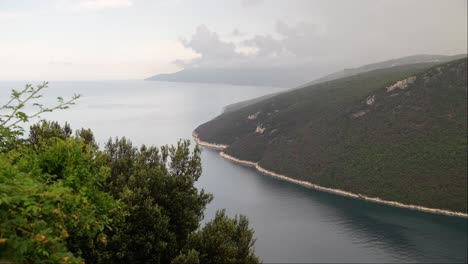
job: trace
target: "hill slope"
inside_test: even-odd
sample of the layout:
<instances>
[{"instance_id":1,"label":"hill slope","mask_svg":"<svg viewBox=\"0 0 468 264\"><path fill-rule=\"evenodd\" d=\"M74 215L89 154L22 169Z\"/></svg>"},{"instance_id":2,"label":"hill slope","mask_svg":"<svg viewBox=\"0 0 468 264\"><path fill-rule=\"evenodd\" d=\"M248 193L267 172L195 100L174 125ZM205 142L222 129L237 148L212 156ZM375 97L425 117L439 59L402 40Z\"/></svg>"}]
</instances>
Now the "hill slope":
<instances>
[{"instance_id":1,"label":"hill slope","mask_svg":"<svg viewBox=\"0 0 468 264\"><path fill-rule=\"evenodd\" d=\"M467 212L467 60L465 58L437 66L430 63L414 64L375 70L352 76L322 83L284 93L234 111L226 113L198 127L195 131L201 140L214 143L229 145L223 152L240 159L258 162L261 167L297 179L306 181L326 187L340 189L373 197L436 208Z\"/></svg>"},{"instance_id":2,"label":"hill slope","mask_svg":"<svg viewBox=\"0 0 468 264\"><path fill-rule=\"evenodd\" d=\"M399 58L365 65L357 68L345 69L341 71L330 74L313 81L310 81L297 87L298 88L302 88L306 87L323 82L329 81L337 79L343 78L367 72L374 70L399 66L420 63L431 63L435 65L438 64L458 59L466 57L466 54L461 54L452 56L444 55L431 55L424 54L420 55L416 55ZM274 96L280 93L274 93L244 101L235 103L225 106L224 110L225 112L234 111L251 104L255 103Z\"/></svg>"},{"instance_id":3,"label":"hill slope","mask_svg":"<svg viewBox=\"0 0 468 264\"><path fill-rule=\"evenodd\" d=\"M319 67L312 67L307 65L303 66L277 67L251 67L248 65L241 67L217 68L205 68L205 67L185 69L175 73L167 74L160 74L148 78L145 80L154 81L185 82L212 83L223 83L237 85L252 85L263 86L292 87L297 86L309 80L317 78L333 71L330 67L321 66Z\"/></svg>"},{"instance_id":4,"label":"hill slope","mask_svg":"<svg viewBox=\"0 0 468 264\"><path fill-rule=\"evenodd\" d=\"M455 60L463 58L467 56L467 54L460 54L451 56L447 55L418 54L420 55L415 55L374 63L355 68L347 69L334 73L328 75L313 81L304 84L299 87L300 88L327 81L343 78L362 73L368 72L374 70L406 65L421 63L431 63L438 64Z\"/></svg>"}]
</instances>

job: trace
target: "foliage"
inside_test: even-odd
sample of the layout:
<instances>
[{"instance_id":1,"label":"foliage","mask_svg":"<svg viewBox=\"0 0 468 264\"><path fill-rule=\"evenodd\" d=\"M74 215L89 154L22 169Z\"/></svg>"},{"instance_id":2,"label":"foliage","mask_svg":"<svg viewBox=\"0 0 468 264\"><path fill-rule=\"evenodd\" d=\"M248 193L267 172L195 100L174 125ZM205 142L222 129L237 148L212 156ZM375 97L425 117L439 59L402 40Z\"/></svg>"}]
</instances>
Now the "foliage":
<instances>
[{"instance_id":1,"label":"foliage","mask_svg":"<svg viewBox=\"0 0 468 264\"><path fill-rule=\"evenodd\" d=\"M283 93L232 112L225 113L197 128L200 139L208 142L231 145L223 151L240 159L258 162L264 168L298 179L329 187L400 202L438 208L467 212L467 101L467 58L435 66L431 63L399 66L376 70ZM416 81L407 88L387 92L387 87L410 76L416 76ZM254 133L259 124L266 129L263 134ZM373 95L375 99L375 104L369 105L365 101ZM260 114L253 120L246 118L256 113ZM362 112L366 114L356 118L352 114Z\"/></svg>"},{"instance_id":2,"label":"foliage","mask_svg":"<svg viewBox=\"0 0 468 264\"><path fill-rule=\"evenodd\" d=\"M38 115L17 115L24 104L40 97L40 87L36 89L28 88L21 92L15 93L11 102L18 102L12 113L2 116L3 125L0 134L0 145L5 146L0 153L0 262L31 263L169 263L175 258L186 263L198 263L198 252L189 248L187 240L198 230L205 206L212 200L212 195L196 188L195 184L202 172L199 146L191 150L189 140L179 141L176 146L148 147L143 145L138 149L128 140L124 138L108 141L103 151L99 149L91 129L81 129L74 133L67 123L63 126L55 122L42 121L30 127L29 137L23 139L19 137L24 131L16 125ZM59 102L59 106L52 108L39 107L38 113L62 109L73 103L74 99L66 102ZM202 250L201 259L216 258ZM28 99L18 99L25 93L30 95ZM187 254L178 256L183 248ZM253 241L248 248L253 247Z\"/></svg>"},{"instance_id":3,"label":"foliage","mask_svg":"<svg viewBox=\"0 0 468 264\"><path fill-rule=\"evenodd\" d=\"M72 134L72 130L69 124L65 123L63 127L57 122L48 122L42 119L40 122L32 125L29 134L29 142L33 145L39 146L42 139L47 138L56 138L65 139L69 138Z\"/></svg>"},{"instance_id":4,"label":"foliage","mask_svg":"<svg viewBox=\"0 0 468 264\"><path fill-rule=\"evenodd\" d=\"M116 198L121 199L127 206L129 213L123 227L114 236L119 237L114 245L121 252L125 252L117 256L120 262L140 262L146 259L156 263L167 263L174 257L183 246L189 234L198 228L200 221L203 217L203 211L212 198L210 194L197 190L194 185L201 174L200 150L197 146L191 154L190 149L190 144L188 140L178 142L177 146L164 146L160 148L143 146L139 149L133 147L131 142L124 138L109 140L105 148L105 152L108 156L108 161L112 170L108 182L109 190ZM149 232L154 242L149 244ZM148 228L140 228L144 225ZM161 230L162 226L167 229Z\"/></svg>"},{"instance_id":5,"label":"foliage","mask_svg":"<svg viewBox=\"0 0 468 264\"><path fill-rule=\"evenodd\" d=\"M181 252L177 257L172 260L171 264L198 264L200 263L198 251L194 250L195 249L191 249L186 252Z\"/></svg>"},{"instance_id":6,"label":"foliage","mask_svg":"<svg viewBox=\"0 0 468 264\"><path fill-rule=\"evenodd\" d=\"M214 220L210 221L200 230L190 235L186 248L172 263L189 263L192 261L197 264L197 260L201 263L212 264L242 264L259 263L258 258L254 255L253 246L255 242L253 238L254 231L248 225L248 219L244 216L237 216L233 219L228 217L223 210L217 212Z\"/></svg>"},{"instance_id":7,"label":"foliage","mask_svg":"<svg viewBox=\"0 0 468 264\"><path fill-rule=\"evenodd\" d=\"M46 263L61 262L78 263L81 259L74 256L67 248L66 243L69 233L65 225L70 223L77 224L76 219L85 217L75 214L83 212L81 206L83 197L74 195L71 189L64 186L60 183L49 185L36 180L33 176L20 171L12 162L12 153L8 153L10 157L0 153L0 222L0 259L10 259L21 263L25 262L30 263L42 260Z\"/></svg>"},{"instance_id":8,"label":"foliage","mask_svg":"<svg viewBox=\"0 0 468 264\"><path fill-rule=\"evenodd\" d=\"M70 99L65 101L63 97L57 97L57 104L51 107L45 106L36 100L42 97L41 92L48 87L48 83L45 82L40 85L34 86L27 84L24 89L19 91L13 89L11 93L10 98L4 105L0 105L0 151L11 148L15 144L15 140L17 140L17 136L22 135L23 130L19 123L25 123L35 118L40 118L42 114L59 110L66 109L73 105L80 95L75 95ZM33 109L31 113L26 112L25 110L28 105Z\"/></svg>"},{"instance_id":9,"label":"foliage","mask_svg":"<svg viewBox=\"0 0 468 264\"><path fill-rule=\"evenodd\" d=\"M24 146L10 152L1 154L0 159L1 212L0 217L1 224L0 235L5 241L3 247L7 248L2 253L2 257L11 257L20 262L78 262L97 254L98 248L104 244L105 238L104 231L112 226L112 217L120 207L119 202L114 200L111 195L103 191L101 187L109 173L109 168L96 166L100 158L100 154L94 151L79 138L71 137L67 139L53 137L42 140L39 148L34 149L28 146Z\"/></svg>"}]
</instances>

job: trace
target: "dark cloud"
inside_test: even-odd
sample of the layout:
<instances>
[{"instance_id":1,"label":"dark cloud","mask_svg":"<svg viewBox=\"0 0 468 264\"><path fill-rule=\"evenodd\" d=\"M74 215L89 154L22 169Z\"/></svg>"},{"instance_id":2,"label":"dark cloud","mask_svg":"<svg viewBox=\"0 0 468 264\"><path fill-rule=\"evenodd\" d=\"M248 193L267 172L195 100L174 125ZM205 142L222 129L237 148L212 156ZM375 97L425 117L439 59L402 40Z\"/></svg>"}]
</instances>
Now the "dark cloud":
<instances>
[{"instance_id":1,"label":"dark cloud","mask_svg":"<svg viewBox=\"0 0 468 264\"><path fill-rule=\"evenodd\" d=\"M270 35L257 35L253 38L242 41L241 44L248 47L256 48L258 57L267 57L272 56L276 57L287 56L289 55L303 58L312 56L317 54L318 50L315 44L319 41L319 36L315 25L310 23L302 22L294 26L290 26L283 22L279 21L276 25L276 33L282 37L278 38L275 38Z\"/></svg>"},{"instance_id":2,"label":"dark cloud","mask_svg":"<svg viewBox=\"0 0 468 264\"><path fill-rule=\"evenodd\" d=\"M183 39L181 41L184 46L193 50L198 53L202 55L203 58L210 59L230 59L234 58L238 55L235 50L236 46L232 43L222 41L216 32L211 32L205 25L201 25L197 27L195 34L192 37L190 41Z\"/></svg>"},{"instance_id":3,"label":"dark cloud","mask_svg":"<svg viewBox=\"0 0 468 264\"><path fill-rule=\"evenodd\" d=\"M240 54L236 52L236 47L234 43L224 41L220 39L218 34L209 30L205 25L201 25L197 27L195 34L189 39L191 40L181 39L181 43L187 48L191 49L196 53L200 54L200 57L189 61L178 60L174 61L177 65L186 67L195 66L200 66L204 64L213 63L220 63L237 59L240 57Z\"/></svg>"},{"instance_id":4,"label":"dark cloud","mask_svg":"<svg viewBox=\"0 0 468 264\"><path fill-rule=\"evenodd\" d=\"M247 54L237 51L235 43L223 41L216 32L212 32L204 25L199 25L190 40L181 39L181 43L187 48L190 48L201 56L190 61L178 60L174 61L174 63L184 68L194 67L211 66L222 67L228 65L252 65L261 66L262 64L281 63L294 64L296 60L298 63L308 59L312 55L317 54L313 44L317 41L317 31L315 25L304 22L291 26L279 21L276 25L276 32L281 37L275 38L270 35L257 35L239 42L239 46L253 49L254 53ZM240 32L236 27L231 35L241 36Z\"/></svg>"},{"instance_id":5,"label":"dark cloud","mask_svg":"<svg viewBox=\"0 0 468 264\"><path fill-rule=\"evenodd\" d=\"M248 47L254 47L256 50L256 54L258 57L262 57L277 56L282 54L284 50L284 46L280 40L275 39L271 36L269 35L256 35L256 36L250 39L245 40L241 42L242 45Z\"/></svg>"}]
</instances>

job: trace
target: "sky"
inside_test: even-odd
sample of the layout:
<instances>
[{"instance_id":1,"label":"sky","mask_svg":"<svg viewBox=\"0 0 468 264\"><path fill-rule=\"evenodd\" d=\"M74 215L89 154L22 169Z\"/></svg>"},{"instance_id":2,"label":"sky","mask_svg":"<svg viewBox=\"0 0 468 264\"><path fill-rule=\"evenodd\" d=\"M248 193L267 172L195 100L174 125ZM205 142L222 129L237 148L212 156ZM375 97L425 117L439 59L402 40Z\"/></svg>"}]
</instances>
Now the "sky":
<instances>
[{"instance_id":1,"label":"sky","mask_svg":"<svg viewBox=\"0 0 468 264\"><path fill-rule=\"evenodd\" d=\"M160 73L169 73L193 67L242 67L246 65L257 67L277 65L334 65L338 67L351 67L393 58L417 54L458 54L467 52L467 0L286 0L72 0L0 0L0 80L87 80L142 79Z\"/></svg>"}]
</instances>

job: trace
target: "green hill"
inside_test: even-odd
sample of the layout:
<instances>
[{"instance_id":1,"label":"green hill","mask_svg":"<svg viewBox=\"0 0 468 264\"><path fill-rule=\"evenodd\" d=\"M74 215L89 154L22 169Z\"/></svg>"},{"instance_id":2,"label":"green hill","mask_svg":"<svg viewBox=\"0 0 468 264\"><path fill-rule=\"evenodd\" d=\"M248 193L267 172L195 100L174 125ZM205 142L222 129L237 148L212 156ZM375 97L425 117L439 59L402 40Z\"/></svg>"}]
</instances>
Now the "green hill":
<instances>
[{"instance_id":1,"label":"green hill","mask_svg":"<svg viewBox=\"0 0 468 264\"><path fill-rule=\"evenodd\" d=\"M434 66L434 62L413 64L374 70L352 76L313 85L278 95L234 111L225 113L195 129L202 141L230 145L224 152L237 158L257 162L264 168L293 178L307 181L327 187L341 189L373 197L436 208L467 212L467 58Z\"/></svg>"},{"instance_id":2,"label":"green hill","mask_svg":"<svg viewBox=\"0 0 468 264\"><path fill-rule=\"evenodd\" d=\"M415 55L398 58L370 64L355 68L347 69L334 73L328 75L313 81L305 84L299 87L305 87L322 82L343 78L362 73L368 72L374 70L406 65L420 63L442 63L452 61L458 59L465 58L468 54L461 54L449 56L450 55L442 55L422 54L418 54L420 55Z\"/></svg>"},{"instance_id":3,"label":"green hill","mask_svg":"<svg viewBox=\"0 0 468 264\"><path fill-rule=\"evenodd\" d=\"M343 78L362 73L368 72L374 70L399 66L411 64L422 63L430 63L437 64L463 58L467 56L466 54L460 54L451 56L447 55L434 55L422 54L420 55L416 55L398 58L370 64L355 68L347 69L330 74L313 81L309 82L305 84L301 85L295 89L307 87L316 84L337 79ZM283 92L277 92L279 93L269 94L259 97L235 103L225 106L223 110L224 112L228 112L237 110L241 108L261 101L282 93Z\"/></svg>"},{"instance_id":4,"label":"green hill","mask_svg":"<svg viewBox=\"0 0 468 264\"><path fill-rule=\"evenodd\" d=\"M431 63L434 65L466 57L466 54L460 54L451 56L445 55L432 55L422 54L420 55L416 55L398 58L375 63L369 64L355 68L345 69L325 76L310 82L301 85L292 89L298 89L314 85L320 83L333 80L347 77L374 70L418 63ZM223 110L225 112L234 111L244 107L261 101L269 98L284 92L279 92L277 93L269 94L259 97L235 103L225 106Z\"/></svg>"}]
</instances>

